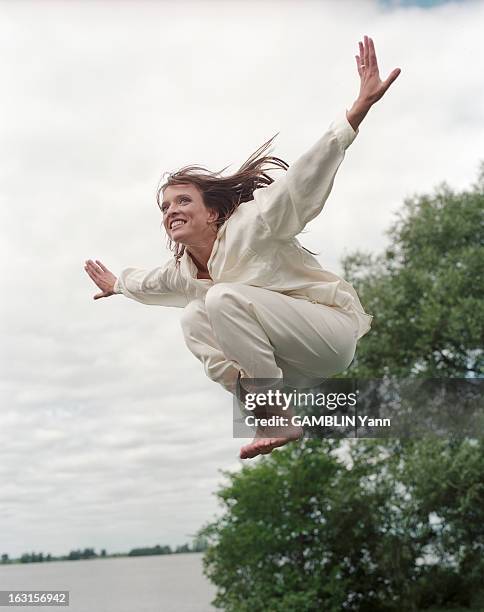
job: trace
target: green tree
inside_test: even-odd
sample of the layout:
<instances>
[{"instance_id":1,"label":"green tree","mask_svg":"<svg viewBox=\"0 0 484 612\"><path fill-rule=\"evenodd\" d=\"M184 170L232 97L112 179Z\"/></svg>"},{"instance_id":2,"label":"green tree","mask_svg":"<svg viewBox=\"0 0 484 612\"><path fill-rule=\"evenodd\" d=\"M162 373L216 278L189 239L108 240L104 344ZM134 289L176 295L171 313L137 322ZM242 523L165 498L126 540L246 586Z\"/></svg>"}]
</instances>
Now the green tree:
<instances>
[{"instance_id":1,"label":"green tree","mask_svg":"<svg viewBox=\"0 0 484 612\"><path fill-rule=\"evenodd\" d=\"M345 460L338 456L342 446L335 440L308 440L266 457L256 467L246 467L238 474L225 473L230 483L217 494L225 510L222 517L200 531L211 542L204 558L205 572L218 588L215 605L229 612L266 611L282 612L323 610L329 612L348 610L363 612L403 612L427 609L433 606L466 606L476 610L484 603L481 584L484 573L484 482L484 443L463 440L450 450L448 442L436 439L425 442L358 441L347 446Z\"/></svg>"},{"instance_id":2,"label":"green tree","mask_svg":"<svg viewBox=\"0 0 484 612\"><path fill-rule=\"evenodd\" d=\"M82 554L80 550L73 550L71 551L70 551L67 557L66 556L67 560L79 560L82 558Z\"/></svg>"},{"instance_id":3,"label":"green tree","mask_svg":"<svg viewBox=\"0 0 484 612\"><path fill-rule=\"evenodd\" d=\"M158 544L152 547L148 547L136 548L129 551L128 556L147 556L152 555L171 554L172 552L171 547L166 545L162 546Z\"/></svg>"},{"instance_id":4,"label":"green tree","mask_svg":"<svg viewBox=\"0 0 484 612\"><path fill-rule=\"evenodd\" d=\"M234 474L225 472L229 484L217 493L225 513L199 532L209 543L204 558L205 573L217 587L216 606L230 612L269 610L276 612L308 611L409 612L430 609L484 609L484 594L481 583L484 572L484 445L482 440L425 438L416 440L397 439L344 441L311 439L281 449ZM344 260L345 276L356 286L367 311L375 315L372 331L361 340L355 361L343 375L354 378L380 378L387 374L394 376L453 377L483 376L483 331L484 262L484 163L475 186L459 194L442 185L432 196L418 196L408 200L390 232L390 246L379 256L355 253Z\"/></svg>"},{"instance_id":5,"label":"green tree","mask_svg":"<svg viewBox=\"0 0 484 612\"><path fill-rule=\"evenodd\" d=\"M189 545L186 543L187 544L179 545L177 546L174 552L177 553L186 553L191 552L190 549Z\"/></svg>"},{"instance_id":6,"label":"green tree","mask_svg":"<svg viewBox=\"0 0 484 612\"><path fill-rule=\"evenodd\" d=\"M95 548L85 548L83 552L81 554L81 558L84 559L88 559L97 557L97 555L94 549Z\"/></svg>"},{"instance_id":7,"label":"green tree","mask_svg":"<svg viewBox=\"0 0 484 612\"><path fill-rule=\"evenodd\" d=\"M405 490L405 516L410 517L414 529L423 536L419 544L420 553L414 590L415 599L419 604L419 609L425 609L429 606L463 605L476 610L484 610L484 591L481 585L484 568L484 438L478 440L441 440L407 441L403 444L398 443L398 451L389 463L391 477Z\"/></svg>"},{"instance_id":8,"label":"green tree","mask_svg":"<svg viewBox=\"0 0 484 612\"><path fill-rule=\"evenodd\" d=\"M207 540L199 535L197 535L194 539L193 541L191 550L194 552L202 552L206 550L208 546L208 544Z\"/></svg>"},{"instance_id":9,"label":"green tree","mask_svg":"<svg viewBox=\"0 0 484 612\"><path fill-rule=\"evenodd\" d=\"M374 315L372 330L359 343L356 360L346 373L354 377L381 377L386 373L402 376L418 374L428 377L449 377L484 376L483 336L484 324L484 162L476 183L471 189L456 194L445 183L431 196L423 195L408 199L389 233L390 244L383 254L375 256L358 252L351 255L343 261L346 278L355 285L368 312Z\"/></svg>"}]
</instances>

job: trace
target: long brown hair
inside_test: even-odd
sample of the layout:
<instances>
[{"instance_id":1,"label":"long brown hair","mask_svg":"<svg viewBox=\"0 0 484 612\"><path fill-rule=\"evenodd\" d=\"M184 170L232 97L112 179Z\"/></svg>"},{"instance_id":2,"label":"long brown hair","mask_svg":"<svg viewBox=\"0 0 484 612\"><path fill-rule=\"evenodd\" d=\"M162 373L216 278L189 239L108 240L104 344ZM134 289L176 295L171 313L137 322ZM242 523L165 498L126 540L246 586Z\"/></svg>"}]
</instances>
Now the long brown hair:
<instances>
[{"instance_id":1,"label":"long brown hair","mask_svg":"<svg viewBox=\"0 0 484 612\"><path fill-rule=\"evenodd\" d=\"M278 169L288 170L289 166L286 162L279 158L265 154L279 133L278 132L249 157L235 173L227 176L221 174L230 166L227 166L218 172L213 172L203 167L194 165L186 166L173 173L164 173L163 178L168 174L168 178L157 188L156 200L160 211L164 188L171 185L190 184L196 185L202 194L204 203L208 209L218 212L218 217L214 223L217 230L232 215L239 205L253 199L253 193L256 189L266 187L275 180L267 174L267 170ZM174 243L168 235L167 247L173 252L177 265L185 250L185 245Z\"/></svg>"}]
</instances>

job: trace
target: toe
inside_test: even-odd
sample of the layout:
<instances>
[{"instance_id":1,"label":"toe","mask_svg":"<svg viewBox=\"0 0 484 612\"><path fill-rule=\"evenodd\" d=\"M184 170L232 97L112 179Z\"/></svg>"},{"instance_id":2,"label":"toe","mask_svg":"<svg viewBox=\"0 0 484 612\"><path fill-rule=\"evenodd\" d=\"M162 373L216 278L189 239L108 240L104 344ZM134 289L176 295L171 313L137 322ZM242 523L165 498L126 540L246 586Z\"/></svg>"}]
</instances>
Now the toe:
<instances>
[{"instance_id":1,"label":"toe","mask_svg":"<svg viewBox=\"0 0 484 612\"><path fill-rule=\"evenodd\" d=\"M241 448L240 453L240 457L241 459L245 459L252 458L258 454L258 451L255 449L253 444L251 444L245 446Z\"/></svg>"}]
</instances>

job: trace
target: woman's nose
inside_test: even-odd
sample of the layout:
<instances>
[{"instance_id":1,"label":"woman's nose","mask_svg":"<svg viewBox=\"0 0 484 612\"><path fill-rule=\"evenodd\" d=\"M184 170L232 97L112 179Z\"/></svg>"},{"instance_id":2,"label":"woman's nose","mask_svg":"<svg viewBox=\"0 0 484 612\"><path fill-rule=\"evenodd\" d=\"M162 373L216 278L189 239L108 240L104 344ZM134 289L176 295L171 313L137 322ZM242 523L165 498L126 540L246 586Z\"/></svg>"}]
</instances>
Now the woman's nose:
<instances>
[{"instance_id":1,"label":"woman's nose","mask_svg":"<svg viewBox=\"0 0 484 612\"><path fill-rule=\"evenodd\" d=\"M166 217L168 218L171 213L176 211L177 207L178 209L178 204L174 202L170 203L172 204L169 204L168 208L166 208Z\"/></svg>"}]
</instances>

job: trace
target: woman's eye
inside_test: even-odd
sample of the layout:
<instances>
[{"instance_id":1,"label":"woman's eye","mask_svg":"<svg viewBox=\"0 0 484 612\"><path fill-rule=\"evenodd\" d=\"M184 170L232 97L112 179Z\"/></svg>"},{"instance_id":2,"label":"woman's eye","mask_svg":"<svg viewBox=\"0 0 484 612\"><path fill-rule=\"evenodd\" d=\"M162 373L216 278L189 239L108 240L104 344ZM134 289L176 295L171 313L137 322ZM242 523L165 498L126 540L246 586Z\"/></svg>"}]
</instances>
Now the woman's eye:
<instances>
[{"instance_id":1,"label":"woman's eye","mask_svg":"<svg viewBox=\"0 0 484 612\"><path fill-rule=\"evenodd\" d=\"M187 197L181 197L179 200L180 204L184 202L190 203L191 201L191 199ZM163 214L165 214L168 208L168 205L164 205L161 209Z\"/></svg>"}]
</instances>

